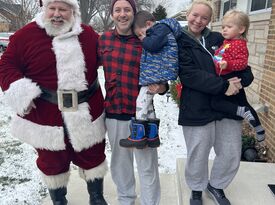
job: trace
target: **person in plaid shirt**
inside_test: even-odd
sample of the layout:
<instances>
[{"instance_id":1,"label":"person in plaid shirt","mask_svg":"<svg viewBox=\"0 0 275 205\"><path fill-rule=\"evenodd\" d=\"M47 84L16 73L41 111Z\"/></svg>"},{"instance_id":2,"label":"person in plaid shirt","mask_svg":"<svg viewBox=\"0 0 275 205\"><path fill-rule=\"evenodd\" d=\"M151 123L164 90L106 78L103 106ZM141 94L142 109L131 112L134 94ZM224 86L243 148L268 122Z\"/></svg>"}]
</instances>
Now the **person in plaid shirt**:
<instances>
[{"instance_id":1,"label":"person in plaid shirt","mask_svg":"<svg viewBox=\"0 0 275 205\"><path fill-rule=\"evenodd\" d=\"M131 28L136 10L136 6L134 0L112 0L111 5L111 13L116 29L103 33L99 39L98 54L99 52L99 59L104 69L106 95L105 99L106 123L107 131L112 151L111 162L111 172L113 180L117 187L118 200L121 205L131 205L135 204L136 195L135 190L135 182L133 162L134 155L136 160L140 182L140 205L158 205L160 201L160 186L158 168L158 160L157 149L147 148L141 150L133 149L127 149L120 147L119 143L120 139L123 139L130 135L130 131L129 127L132 117L135 117L136 107L136 101L139 90L139 84L138 86L140 59L142 50L142 46L140 41L133 33ZM155 93L163 93L167 89L166 85L157 85L155 84L150 86L150 92Z\"/></svg>"}]
</instances>

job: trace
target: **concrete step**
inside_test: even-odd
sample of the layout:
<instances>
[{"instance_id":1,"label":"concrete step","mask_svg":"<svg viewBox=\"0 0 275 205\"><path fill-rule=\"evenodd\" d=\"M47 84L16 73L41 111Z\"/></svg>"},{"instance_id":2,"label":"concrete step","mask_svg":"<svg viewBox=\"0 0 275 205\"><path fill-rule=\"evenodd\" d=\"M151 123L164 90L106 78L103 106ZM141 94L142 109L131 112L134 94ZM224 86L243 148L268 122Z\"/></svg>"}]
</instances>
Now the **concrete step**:
<instances>
[{"instance_id":1,"label":"concrete step","mask_svg":"<svg viewBox=\"0 0 275 205\"><path fill-rule=\"evenodd\" d=\"M70 177L70 181L68 185L68 191L67 198L69 202L69 205L88 205L88 194L86 188L86 184L84 180L79 177L77 170L73 170ZM175 174L160 174L161 192L161 201L160 205L174 205L178 204L178 199L176 187L176 179ZM110 205L120 205L117 201L116 193L116 189L109 172L104 179L104 194L105 198ZM139 186L139 182L138 177L136 177L137 189L137 193L138 197L135 205L140 205L139 200L139 193L140 195ZM52 205L49 195L43 201L42 205Z\"/></svg>"},{"instance_id":2,"label":"concrete step","mask_svg":"<svg viewBox=\"0 0 275 205\"><path fill-rule=\"evenodd\" d=\"M269 189L267 184L275 184L275 163L267 163L245 162L241 162L240 168L236 176L230 185L225 191L226 196L230 199L232 205L275 205L275 197ZM176 175L177 177L177 181L179 201L179 205L189 205L190 191L185 182L184 173L185 159L179 158L181 159L177 159L177 171ZM205 193L203 193L203 205L214 205L214 203L209 196ZM210 161L208 166L211 168L213 163L214 162Z\"/></svg>"}]
</instances>

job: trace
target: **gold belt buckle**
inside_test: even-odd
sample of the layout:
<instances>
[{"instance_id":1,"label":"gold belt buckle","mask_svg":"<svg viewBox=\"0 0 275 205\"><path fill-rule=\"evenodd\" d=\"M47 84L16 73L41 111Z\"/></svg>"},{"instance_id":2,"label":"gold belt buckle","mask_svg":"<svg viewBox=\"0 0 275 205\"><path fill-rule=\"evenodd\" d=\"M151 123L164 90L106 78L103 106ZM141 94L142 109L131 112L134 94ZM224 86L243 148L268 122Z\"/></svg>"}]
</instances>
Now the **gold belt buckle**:
<instances>
[{"instance_id":1,"label":"gold belt buckle","mask_svg":"<svg viewBox=\"0 0 275 205\"><path fill-rule=\"evenodd\" d=\"M69 112L74 112L78 110L78 96L76 91L74 90L57 90L58 102L58 107L60 111ZM64 96L66 95L71 95L71 99L72 103L71 101L72 106L70 107L65 107L64 104Z\"/></svg>"}]
</instances>

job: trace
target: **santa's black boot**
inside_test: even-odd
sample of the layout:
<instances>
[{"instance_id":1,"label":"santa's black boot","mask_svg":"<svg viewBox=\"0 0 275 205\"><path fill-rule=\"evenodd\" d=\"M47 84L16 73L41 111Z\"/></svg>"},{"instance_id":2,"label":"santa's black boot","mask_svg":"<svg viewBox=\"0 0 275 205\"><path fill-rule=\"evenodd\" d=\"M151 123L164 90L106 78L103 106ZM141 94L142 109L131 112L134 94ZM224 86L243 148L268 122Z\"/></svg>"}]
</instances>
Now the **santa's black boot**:
<instances>
[{"instance_id":1,"label":"santa's black boot","mask_svg":"<svg viewBox=\"0 0 275 205\"><path fill-rule=\"evenodd\" d=\"M49 193L52 201L53 203L53 205L67 205L68 203L66 197L65 197L67 193L67 188L65 187L61 187L63 188L53 189L49 189Z\"/></svg>"},{"instance_id":2,"label":"santa's black boot","mask_svg":"<svg viewBox=\"0 0 275 205\"><path fill-rule=\"evenodd\" d=\"M103 178L97 178L93 180L87 182L87 186L88 192L90 196L90 205L108 205L104 198L103 193Z\"/></svg>"}]
</instances>

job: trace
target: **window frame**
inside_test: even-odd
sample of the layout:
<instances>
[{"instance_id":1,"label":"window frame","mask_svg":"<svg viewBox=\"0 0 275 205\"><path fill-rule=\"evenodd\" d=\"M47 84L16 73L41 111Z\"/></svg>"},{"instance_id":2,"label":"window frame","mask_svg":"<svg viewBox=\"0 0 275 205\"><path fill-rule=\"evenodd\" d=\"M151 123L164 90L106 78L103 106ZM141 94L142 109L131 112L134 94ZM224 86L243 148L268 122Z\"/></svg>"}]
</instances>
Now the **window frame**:
<instances>
[{"instance_id":1,"label":"window frame","mask_svg":"<svg viewBox=\"0 0 275 205\"><path fill-rule=\"evenodd\" d=\"M265 0L265 8L264 9L254 10L256 11L251 11L252 3L253 0L249 0L249 4L248 8L249 14L254 14L267 12L271 12L272 8L272 6L268 8L267 9L268 0ZM260 0L262 1L264 0Z\"/></svg>"},{"instance_id":2,"label":"window frame","mask_svg":"<svg viewBox=\"0 0 275 205\"><path fill-rule=\"evenodd\" d=\"M220 14L220 18L221 20L226 12L224 12L224 7L226 2L229 2L229 9L228 10L236 8L237 6L237 0L235 0L236 1L235 4L236 5L232 7L231 4L234 0L225 0L221 0L221 7L220 12L221 10Z\"/></svg>"}]
</instances>

